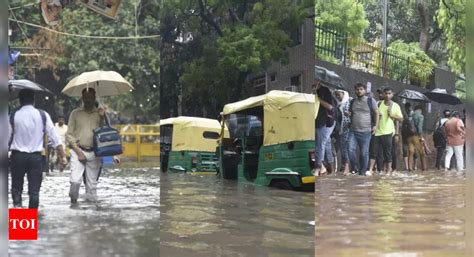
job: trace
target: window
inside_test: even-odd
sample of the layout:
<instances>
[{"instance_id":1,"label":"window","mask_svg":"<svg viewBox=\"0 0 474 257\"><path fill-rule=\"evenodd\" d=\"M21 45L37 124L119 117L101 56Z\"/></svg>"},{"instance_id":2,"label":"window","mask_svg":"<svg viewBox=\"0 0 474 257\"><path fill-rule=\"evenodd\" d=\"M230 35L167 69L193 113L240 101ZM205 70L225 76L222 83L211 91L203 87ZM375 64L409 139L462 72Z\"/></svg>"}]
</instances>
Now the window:
<instances>
[{"instance_id":1,"label":"window","mask_svg":"<svg viewBox=\"0 0 474 257\"><path fill-rule=\"evenodd\" d=\"M203 137L207 139L218 139L219 137L219 133L216 132L206 131L203 133Z\"/></svg>"},{"instance_id":2,"label":"window","mask_svg":"<svg viewBox=\"0 0 474 257\"><path fill-rule=\"evenodd\" d=\"M276 80L276 74L274 73L272 74L270 74L269 79L270 77L270 82L275 82Z\"/></svg>"},{"instance_id":3,"label":"window","mask_svg":"<svg viewBox=\"0 0 474 257\"><path fill-rule=\"evenodd\" d=\"M300 92L301 84L301 76L300 74L296 76L292 76L290 79L290 85L286 87L285 86L285 90L295 92Z\"/></svg>"},{"instance_id":4,"label":"window","mask_svg":"<svg viewBox=\"0 0 474 257\"><path fill-rule=\"evenodd\" d=\"M301 86L301 75L296 75L298 76L294 76L290 78L290 86L294 86L299 87Z\"/></svg>"},{"instance_id":5,"label":"window","mask_svg":"<svg viewBox=\"0 0 474 257\"><path fill-rule=\"evenodd\" d=\"M254 95L258 95L265 94L266 92L266 77L265 75L254 78L252 81L253 89L253 93Z\"/></svg>"},{"instance_id":6,"label":"window","mask_svg":"<svg viewBox=\"0 0 474 257\"><path fill-rule=\"evenodd\" d=\"M254 88L263 87L265 87L265 75L261 76L260 76L253 79L252 83Z\"/></svg>"},{"instance_id":7,"label":"window","mask_svg":"<svg viewBox=\"0 0 474 257\"><path fill-rule=\"evenodd\" d=\"M297 29L293 30L290 35L292 42L291 46L296 46L302 44L303 40L303 31L304 27L303 25L299 25Z\"/></svg>"}]
</instances>

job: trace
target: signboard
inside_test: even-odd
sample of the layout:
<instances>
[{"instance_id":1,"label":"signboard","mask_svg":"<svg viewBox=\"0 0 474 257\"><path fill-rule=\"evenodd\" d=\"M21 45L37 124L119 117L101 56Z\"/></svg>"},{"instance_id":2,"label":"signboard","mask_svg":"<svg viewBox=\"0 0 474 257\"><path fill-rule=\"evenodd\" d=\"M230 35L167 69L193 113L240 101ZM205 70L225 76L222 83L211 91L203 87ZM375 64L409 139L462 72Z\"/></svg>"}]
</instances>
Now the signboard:
<instances>
[{"instance_id":1,"label":"signboard","mask_svg":"<svg viewBox=\"0 0 474 257\"><path fill-rule=\"evenodd\" d=\"M89 8L94 11L110 18L116 18L121 2L121 0L81 0L81 3L85 5Z\"/></svg>"},{"instance_id":2,"label":"signboard","mask_svg":"<svg viewBox=\"0 0 474 257\"><path fill-rule=\"evenodd\" d=\"M47 24L52 26L57 24L59 20L60 13L61 13L63 9L63 5L61 4L60 0L41 0L40 5L42 15L46 23Z\"/></svg>"},{"instance_id":3,"label":"signboard","mask_svg":"<svg viewBox=\"0 0 474 257\"><path fill-rule=\"evenodd\" d=\"M39 2L42 15L46 23L47 24L51 26L56 25L59 21L60 16L64 8L68 5L74 2L76 0L40 0Z\"/></svg>"}]
</instances>

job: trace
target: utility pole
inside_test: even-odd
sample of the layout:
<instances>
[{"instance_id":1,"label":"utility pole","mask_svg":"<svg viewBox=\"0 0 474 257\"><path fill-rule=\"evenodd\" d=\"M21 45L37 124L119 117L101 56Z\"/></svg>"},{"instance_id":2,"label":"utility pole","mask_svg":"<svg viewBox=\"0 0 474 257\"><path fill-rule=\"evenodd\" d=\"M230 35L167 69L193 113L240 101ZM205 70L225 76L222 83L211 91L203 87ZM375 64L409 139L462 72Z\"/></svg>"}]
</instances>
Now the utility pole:
<instances>
[{"instance_id":1,"label":"utility pole","mask_svg":"<svg viewBox=\"0 0 474 257\"><path fill-rule=\"evenodd\" d=\"M382 64L383 62L382 76L385 78L387 66L387 26L388 6L388 0L382 0L383 2L383 28L382 43L383 57Z\"/></svg>"}]
</instances>

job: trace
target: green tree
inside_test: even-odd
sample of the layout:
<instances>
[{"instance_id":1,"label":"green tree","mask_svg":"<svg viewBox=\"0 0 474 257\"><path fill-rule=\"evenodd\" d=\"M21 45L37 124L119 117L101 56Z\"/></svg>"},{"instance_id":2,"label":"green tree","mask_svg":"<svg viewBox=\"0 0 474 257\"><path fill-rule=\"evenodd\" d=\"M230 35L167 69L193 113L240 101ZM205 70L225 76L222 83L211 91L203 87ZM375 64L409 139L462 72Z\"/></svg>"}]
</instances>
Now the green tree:
<instances>
[{"instance_id":1,"label":"green tree","mask_svg":"<svg viewBox=\"0 0 474 257\"><path fill-rule=\"evenodd\" d=\"M438 24L445 34L448 52L449 51L448 64L452 71L457 74L465 74L465 64L466 62L465 57L466 35L465 31L466 27L466 15L465 8L466 2L463 0L440 0L440 7L437 13Z\"/></svg>"},{"instance_id":2,"label":"green tree","mask_svg":"<svg viewBox=\"0 0 474 257\"><path fill-rule=\"evenodd\" d=\"M366 17L364 6L359 0L341 0L337 1L331 0L320 0L315 3L316 22L323 26L328 26L337 30L348 34L353 37L361 37L366 29L369 25L369 21Z\"/></svg>"},{"instance_id":3,"label":"green tree","mask_svg":"<svg viewBox=\"0 0 474 257\"><path fill-rule=\"evenodd\" d=\"M285 62L287 58L286 49L292 45L291 37L294 31L298 31L299 27L307 16L312 12L313 1L274 0L246 1L229 0L219 1L207 1L175 0L165 2L161 24L162 46L162 82L161 87L163 116L178 115L180 100L183 107L182 114L186 115L207 116L215 118L222 109L224 103L238 100L247 95L246 83L249 75L263 70L273 61Z\"/></svg>"},{"instance_id":4,"label":"green tree","mask_svg":"<svg viewBox=\"0 0 474 257\"><path fill-rule=\"evenodd\" d=\"M439 7L439 0L414 0L404 1L388 0L387 32L389 43L397 40L401 40L405 42L418 42L421 49L427 53L432 59L442 66L446 63L447 54L443 32L439 27L436 18L435 20L436 13ZM364 4L370 24L369 28L365 31L364 36L368 41L372 41L376 38L381 36L382 27L383 7L383 1L365 0Z\"/></svg>"},{"instance_id":5,"label":"green tree","mask_svg":"<svg viewBox=\"0 0 474 257\"><path fill-rule=\"evenodd\" d=\"M102 99L113 109L128 116L141 115L157 121L159 112L159 92L158 88L160 55L158 45L158 38L121 40L113 39L94 39L60 35L41 29L22 26L28 36L19 38L15 43L37 47L44 47L50 49L43 58L22 60L27 65L35 65L39 68L35 71L23 71L24 75L37 76L45 73L53 75L44 78L43 83L56 86L53 90L57 93L62 89L69 80L83 72L99 69L117 71L127 79L136 89L133 93L112 98ZM144 0L140 1L123 1L117 19L113 20L102 16L90 10L79 4L70 4L64 10L61 16L60 23L52 29L74 34L116 37L123 37L139 35L156 35L159 31L159 9L158 0ZM42 22L42 17L38 14L31 15L31 9L20 9L9 17L37 24ZM69 98L64 100L69 103ZM29 1L20 1L24 3Z\"/></svg>"},{"instance_id":6,"label":"green tree","mask_svg":"<svg viewBox=\"0 0 474 257\"><path fill-rule=\"evenodd\" d=\"M390 53L404 59L394 59L389 61L389 72L396 72L395 78L399 80L402 79L408 75L408 80L409 78L412 82L415 81L420 82L422 85L427 82L433 70L436 66L436 63L422 50L417 42L406 43L401 40L397 40L389 44L387 51ZM411 68L407 66L407 62L418 65L415 68Z\"/></svg>"}]
</instances>

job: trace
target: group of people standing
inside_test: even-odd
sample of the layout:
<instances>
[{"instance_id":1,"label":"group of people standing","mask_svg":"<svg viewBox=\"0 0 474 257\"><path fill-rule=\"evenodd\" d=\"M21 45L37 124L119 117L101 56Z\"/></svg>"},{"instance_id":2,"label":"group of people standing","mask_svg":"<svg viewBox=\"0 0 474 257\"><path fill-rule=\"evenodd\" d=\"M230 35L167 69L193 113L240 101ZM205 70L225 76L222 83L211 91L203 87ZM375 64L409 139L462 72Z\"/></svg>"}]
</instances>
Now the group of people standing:
<instances>
[{"instance_id":1,"label":"group of people standing","mask_svg":"<svg viewBox=\"0 0 474 257\"><path fill-rule=\"evenodd\" d=\"M393 170L415 171L419 167L423 171L427 170L427 157L430 153L424 129L425 118L423 114L423 105L412 106L410 102L406 103L403 111L399 104L393 101L394 93L390 87L379 88L377 91L378 95L376 99L371 92L367 92L367 85L358 82L354 87L355 97L351 97L346 90L337 90L333 92L328 88L322 85L319 80L315 80L312 91L319 97L320 107L315 123L316 129L315 157L316 175L336 172L336 160L335 156L340 155L341 161L341 170L344 175L355 174L370 176L375 172L391 174ZM435 146L438 151L436 169L451 169L451 160L454 154L457 160L455 166L457 170L464 170L463 151L465 133L464 124L459 113L446 111L443 119L437 121L439 129L434 135ZM400 142L402 146L404 168L398 165ZM436 142L436 136L444 138L444 142Z\"/></svg>"}]
</instances>

